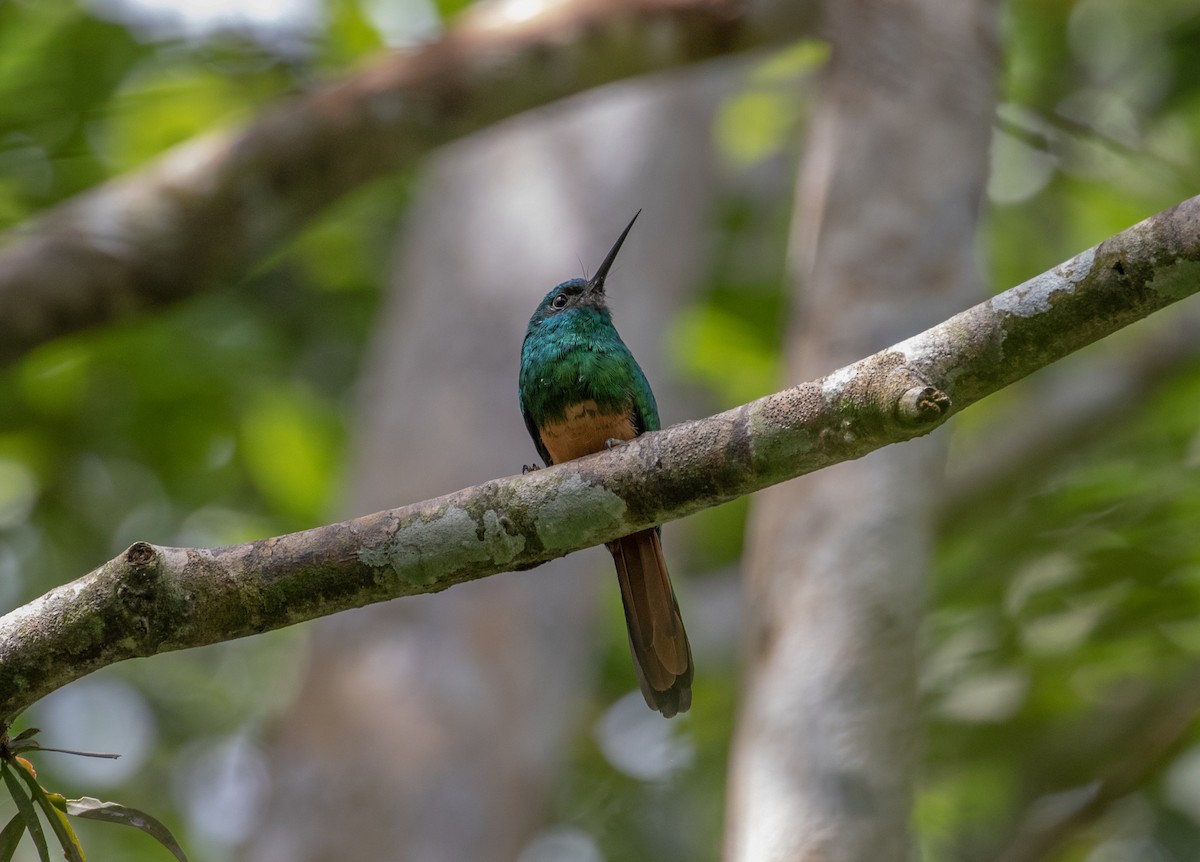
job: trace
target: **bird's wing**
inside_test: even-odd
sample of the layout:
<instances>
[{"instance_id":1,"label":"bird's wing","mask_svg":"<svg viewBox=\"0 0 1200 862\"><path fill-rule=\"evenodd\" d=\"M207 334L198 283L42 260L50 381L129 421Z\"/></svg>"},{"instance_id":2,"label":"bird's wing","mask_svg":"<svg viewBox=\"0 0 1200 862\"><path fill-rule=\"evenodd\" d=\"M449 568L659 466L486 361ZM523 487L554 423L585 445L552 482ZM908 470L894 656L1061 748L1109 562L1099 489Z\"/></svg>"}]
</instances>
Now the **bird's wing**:
<instances>
[{"instance_id":1,"label":"bird's wing","mask_svg":"<svg viewBox=\"0 0 1200 862\"><path fill-rule=\"evenodd\" d=\"M657 431L661 427L655 399L648 381L637 363L633 360L634 383L629 392L632 405L635 433L639 435L647 431Z\"/></svg>"},{"instance_id":2,"label":"bird's wing","mask_svg":"<svg viewBox=\"0 0 1200 862\"><path fill-rule=\"evenodd\" d=\"M541 439L540 433L530 414L526 408L523 397L520 404L522 416L529 434L533 441L537 450L545 465L549 466L553 463L551 458Z\"/></svg>"}]
</instances>

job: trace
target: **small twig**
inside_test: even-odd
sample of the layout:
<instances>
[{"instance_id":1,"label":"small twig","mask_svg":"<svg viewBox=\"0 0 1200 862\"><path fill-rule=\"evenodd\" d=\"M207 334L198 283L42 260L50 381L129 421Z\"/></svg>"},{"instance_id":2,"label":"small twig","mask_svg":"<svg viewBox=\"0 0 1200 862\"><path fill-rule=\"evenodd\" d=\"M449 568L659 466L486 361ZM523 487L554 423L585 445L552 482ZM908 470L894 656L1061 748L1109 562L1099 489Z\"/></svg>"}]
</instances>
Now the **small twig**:
<instances>
[{"instance_id":1,"label":"small twig","mask_svg":"<svg viewBox=\"0 0 1200 862\"><path fill-rule=\"evenodd\" d=\"M1056 848L1102 817L1115 802L1136 791L1146 780L1163 766L1191 729L1200 711L1200 678L1193 674L1151 720L1141 722L1140 732L1126 734L1123 738L1127 743L1096 780L1085 786L1036 800L1023 818L1010 845L998 858L997 862L1039 862L1050 857Z\"/></svg>"}]
</instances>

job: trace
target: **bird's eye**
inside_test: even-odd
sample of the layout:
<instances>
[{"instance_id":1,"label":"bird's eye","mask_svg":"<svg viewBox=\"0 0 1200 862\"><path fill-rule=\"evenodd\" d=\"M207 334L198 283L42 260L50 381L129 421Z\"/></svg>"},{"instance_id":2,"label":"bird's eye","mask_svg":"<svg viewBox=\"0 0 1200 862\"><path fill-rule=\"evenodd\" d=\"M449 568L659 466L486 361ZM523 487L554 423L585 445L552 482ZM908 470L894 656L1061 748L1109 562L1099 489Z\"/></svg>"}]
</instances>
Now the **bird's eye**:
<instances>
[{"instance_id":1,"label":"bird's eye","mask_svg":"<svg viewBox=\"0 0 1200 862\"><path fill-rule=\"evenodd\" d=\"M562 309L568 304L568 297L564 294L560 294L555 296L551 303L552 307L556 309Z\"/></svg>"}]
</instances>

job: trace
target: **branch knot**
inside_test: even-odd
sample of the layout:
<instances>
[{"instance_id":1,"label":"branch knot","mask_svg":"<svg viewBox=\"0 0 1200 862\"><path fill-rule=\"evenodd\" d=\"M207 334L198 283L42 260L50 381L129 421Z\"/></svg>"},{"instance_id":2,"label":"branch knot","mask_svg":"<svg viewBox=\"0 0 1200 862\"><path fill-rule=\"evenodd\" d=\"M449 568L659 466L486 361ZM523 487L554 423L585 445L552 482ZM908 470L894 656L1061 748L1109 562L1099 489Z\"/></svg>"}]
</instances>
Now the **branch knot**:
<instances>
[{"instance_id":1,"label":"branch knot","mask_svg":"<svg viewBox=\"0 0 1200 862\"><path fill-rule=\"evenodd\" d=\"M125 566L119 591L123 594L127 592L137 595L145 595L153 586L160 576L160 563L159 556L154 546L146 542L139 541L130 546L123 555Z\"/></svg>"},{"instance_id":2,"label":"branch knot","mask_svg":"<svg viewBox=\"0 0 1200 862\"><path fill-rule=\"evenodd\" d=\"M952 405L950 397L944 392L931 385L913 387L904 392L898 400L896 406L897 416L903 424L911 426L934 425L947 415Z\"/></svg>"}]
</instances>

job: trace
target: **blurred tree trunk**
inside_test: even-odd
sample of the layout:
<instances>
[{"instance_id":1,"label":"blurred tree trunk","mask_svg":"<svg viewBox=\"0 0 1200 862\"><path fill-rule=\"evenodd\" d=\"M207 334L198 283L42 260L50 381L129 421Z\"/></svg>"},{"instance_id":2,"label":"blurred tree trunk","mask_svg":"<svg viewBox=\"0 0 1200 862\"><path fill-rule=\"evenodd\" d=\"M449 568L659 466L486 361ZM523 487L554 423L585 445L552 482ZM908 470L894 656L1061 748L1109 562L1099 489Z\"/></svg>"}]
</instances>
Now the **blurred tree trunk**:
<instances>
[{"instance_id":1,"label":"blurred tree trunk","mask_svg":"<svg viewBox=\"0 0 1200 862\"><path fill-rule=\"evenodd\" d=\"M917 746L915 651L931 542L930 532L944 464L945 436L940 433L765 491L753 503L747 566L749 599L748 670L731 767L725 856L731 862L903 859L910 855L908 829ZM828 2L826 27L834 52L812 121L798 184L790 254L797 295L790 331L789 381L809 379L894 343L978 299L981 292L973 248L987 165L998 49L993 1L950 3L935 0Z\"/></svg>"},{"instance_id":2,"label":"blurred tree trunk","mask_svg":"<svg viewBox=\"0 0 1200 862\"><path fill-rule=\"evenodd\" d=\"M519 351L529 314L552 285L595 267L635 210L646 209L609 279L616 322L657 387L665 421L682 419L682 408L664 369L661 332L704 271L707 217L714 188L708 128L723 72L711 68L597 92L448 147L425 170L400 240L390 299L381 313L368 364L360 417L352 511L366 513L516 472L537 458L519 414L516 385ZM465 585L440 595L355 611L322 621L311 644L308 673L293 709L282 720L272 740L272 793L266 822L243 855L248 860L513 860L544 820L546 791L583 713L595 671L593 609L597 589L616 588L606 553L593 550L529 572Z\"/></svg>"}]
</instances>

